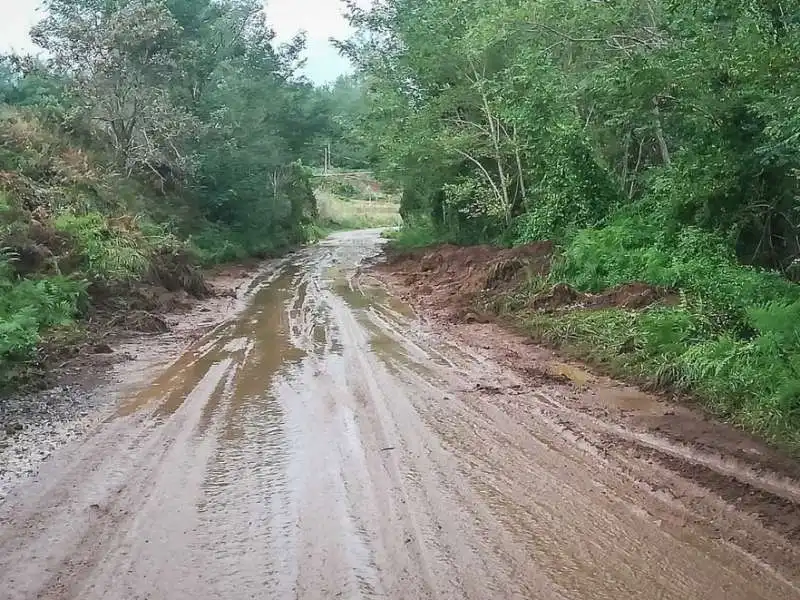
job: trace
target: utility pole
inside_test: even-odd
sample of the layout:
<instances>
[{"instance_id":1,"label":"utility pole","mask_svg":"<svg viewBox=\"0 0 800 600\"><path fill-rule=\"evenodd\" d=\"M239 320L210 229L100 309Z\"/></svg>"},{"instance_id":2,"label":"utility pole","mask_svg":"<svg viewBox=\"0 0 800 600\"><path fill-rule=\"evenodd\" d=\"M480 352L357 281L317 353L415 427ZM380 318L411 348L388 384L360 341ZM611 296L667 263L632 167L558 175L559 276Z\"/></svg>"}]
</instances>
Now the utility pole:
<instances>
[{"instance_id":1,"label":"utility pole","mask_svg":"<svg viewBox=\"0 0 800 600\"><path fill-rule=\"evenodd\" d=\"M324 171L327 176L331 168L331 146L330 142L326 144L325 153L325 166Z\"/></svg>"}]
</instances>

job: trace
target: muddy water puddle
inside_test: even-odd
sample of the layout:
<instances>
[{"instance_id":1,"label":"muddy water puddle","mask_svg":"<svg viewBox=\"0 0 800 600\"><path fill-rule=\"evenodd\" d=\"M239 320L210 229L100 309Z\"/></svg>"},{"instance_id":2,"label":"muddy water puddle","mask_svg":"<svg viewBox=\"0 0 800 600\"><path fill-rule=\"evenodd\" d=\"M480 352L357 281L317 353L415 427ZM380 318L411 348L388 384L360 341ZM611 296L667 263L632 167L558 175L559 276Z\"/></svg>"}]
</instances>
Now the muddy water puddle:
<instances>
[{"instance_id":1,"label":"muddy water puddle","mask_svg":"<svg viewBox=\"0 0 800 600\"><path fill-rule=\"evenodd\" d=\"M290 343L287 327L288 317L285 310L292 294L292 283L297 273L297 268L287 268L278 277L259 284L259 288L248 307L234 321L221 324L197 342L148 386L131 399L121 404L117 416L127 416L143 409L152 409L154 416L163 418L177 411L193 390L212 368L222 366L223 373L236 372L236 389L243 392L233 394L234 398L247 397L248 391L256 389L262 392L269 387L270 377L280 365L299 359L302 353Z\"/></svg>"}]
</instances>

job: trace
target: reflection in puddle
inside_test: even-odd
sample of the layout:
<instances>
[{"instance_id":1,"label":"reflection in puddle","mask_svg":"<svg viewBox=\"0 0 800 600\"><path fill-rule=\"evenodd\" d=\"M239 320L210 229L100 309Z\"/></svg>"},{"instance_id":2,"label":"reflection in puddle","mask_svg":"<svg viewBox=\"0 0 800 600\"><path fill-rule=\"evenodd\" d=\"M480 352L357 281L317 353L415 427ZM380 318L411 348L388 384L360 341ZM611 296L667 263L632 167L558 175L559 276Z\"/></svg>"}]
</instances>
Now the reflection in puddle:
<instances>
[{"instance_id":1,"label":"reflection in puddle","mask_svg":"<svg viewBox=\"0 0 800 600\"><path fill-rule=\"evenodd\" d=\"M237 372L236 383L231 389L228 399L235 405L250 391L266 389L275 370L284 363L299 359L302 354L289 340L287 328L288 319L286 305L291 298L291 282L296 273L295 269L289 268L272 282L260 288L250 305L236 321L224 323L199 340L148 387L118 409L117 416L126 416L142 409L152 408L153 416L163 418L175 413L187 399L190 394L216 365L226 364L225 373L234 368ZM210 400L207 410L215 408L223 395L209 392Z\"/></svg>"}]
</instances>

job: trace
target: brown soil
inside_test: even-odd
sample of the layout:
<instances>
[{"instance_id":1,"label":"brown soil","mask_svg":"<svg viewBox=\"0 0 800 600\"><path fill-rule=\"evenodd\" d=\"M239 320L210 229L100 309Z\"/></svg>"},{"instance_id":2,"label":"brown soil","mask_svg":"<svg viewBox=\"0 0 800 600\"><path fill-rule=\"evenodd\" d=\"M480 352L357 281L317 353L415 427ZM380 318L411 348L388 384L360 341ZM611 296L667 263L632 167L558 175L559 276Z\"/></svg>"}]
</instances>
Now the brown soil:
<instances>
[{"instance_id":1,"label":"brown soil","mask_svg":"<svg viewBox=\"0 0 800 600\"><path fill-rule=\"evenodd\" d=\"M763 527L795 546L800 540L800 465L791 457L736 429L712 418L695 407L651 394L591 372L583 365L563 360L555 353L533 344L529 337L510 331L488 314L476 315L473 306L477 294L489 290L511 291L527 273L546 274L551 248L545 244L518 250L518 254L484 247L462 248L447 246L400 256L391 256L373 271L396 294L407 300L436 328L444 328L466 348L473 348L488 360L497 361L516 371L526 382L540 387L547 396L558 399L544 413L562 425L565 430L604 456L637 457L653 467L648 471L635 474L647 489L688 505L707 506L709 497L719 504L719 512L708 511L702 519L713 536L734 542L767 561L781 560L778 550L749 541L745 533L720 526L720 513L736 509L755 519ZM573 307L596 309L613 306L636 310L657 303L675 303L675 293L641 283L631 283L594 295L583 294L562 283L530 301L533 308L552 311ZM695 486L695 498L686 497L685 486ZM514 265L507 269L497 265ZM509 394L514 390L497 390Z\"/></svg>"},{"instance_id":2,"label":"brown soil","mask_svg":"<svg viewBox=\"0 0 800 600\"><path fill-rule=\"evenodd\" d=\"M564 309L578 308L589 309L619 308L630 309L642 309L656 304L673 305L679 300L678 296L671 290L640 282L631 282L614 287L597 294L591 294L579 292L567 284L561 283L557 284L549 291L534 296L529 303L530 307L534 309L549 312L553 312Z\"/></svg>"},{"instance_id":3,"label":"brown soil","mask_svg":"<svg viewBox=\"0 0 800 600\"><path fill-rule=\"evenodd\" d=\"M43 351L45 376L41 384L46 386L66 384L94 386L96 378L101 378L110 367L139 356L141 352L150 354L153 346L158 346L158 354L175 354L229 316L241 305L241 298L248 285L257 274L261 265L257 261L244 264L217 267L200 274L199 280L203 293L194 295L179 286L172 291L157 283L139 283L115 287L91 288L92 310L86 324L89 334L76 341L55 337L45 344Z\"/></svg>"},{"instance_id":4,"label":"brown soil","mask_svg":"<svg viewBox=\"0 0 800 600\"><path fill-rule=\"evenodd\" d=\"M377 267L400 278L405 288L404 294L443 320L456 322L464 319L473 320L483 320L487 316L475 314L473 305L477 295L490 290L497 292L511 289L529 277L536 275L545 275L549 270L554 245L549 242L540 242L510 249L501 249L489 246L462 247L444 244L433 249L390 255L385 265Z\"/></svg>"},{"instance_id":5,"label":"brown soil","mask_svg":"<svg viewBox=\"0 0 800 600\"><path fill-rule=\"evenodd\" d=\"M588 295L585 305L590 308L602 308L617 307L631 309L641 309L657 303L672 305L678 301L678 296L671 290L640 282L631 282L606 290L598 295Z\"/></svg>"},{"instance_id":6,"label":"brown soil","mask_svg":"<svg viewBox=\"0 0 800 600\"><path fill-rule=\"evenodd\" d=\"M440 319L452 322L465 320L483 322L491 320L491 316L476 310L476 298L480 295L490 298L512 291L533 276L544 276L549 272L553 251L553 243L539 242L511 249L503 249L484 245L465 247L444 245L429 249L389 254L386 262L377 268L401 278L408 297ZM528 305L536 310L555 311L574 307L597 309L616 307L628 309L642 309L657 303L671 305L678 301L677 295L671 290L640 282L631 282L594 294L583 293L564 283L557 284L550 289L531 298Z\"/></svg>"}]
</instances>

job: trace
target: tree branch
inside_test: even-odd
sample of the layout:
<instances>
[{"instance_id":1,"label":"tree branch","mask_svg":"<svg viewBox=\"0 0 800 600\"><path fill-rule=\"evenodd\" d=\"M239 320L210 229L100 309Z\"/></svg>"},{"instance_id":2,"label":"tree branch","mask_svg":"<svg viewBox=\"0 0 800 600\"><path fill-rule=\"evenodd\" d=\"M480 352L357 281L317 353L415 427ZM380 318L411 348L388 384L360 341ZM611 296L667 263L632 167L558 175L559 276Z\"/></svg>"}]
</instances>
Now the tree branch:
<instances>
[{"instance_id":1,"label":"tree branch","mask_svg":"<svg viewBox=\"0 0 800 600\"><path fill-rule=\"evenodd\" d=\"M497 185L493 180L493 179L488 171L481 162L467 153L459 149L454 149L459 155L468 160L477 166L485 177L488 182L491 186L499 202L503 202L503 198Z\"/></svg>"}]
</instances>

